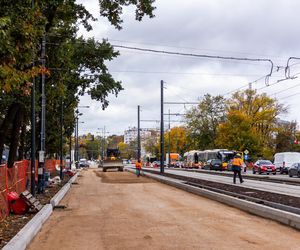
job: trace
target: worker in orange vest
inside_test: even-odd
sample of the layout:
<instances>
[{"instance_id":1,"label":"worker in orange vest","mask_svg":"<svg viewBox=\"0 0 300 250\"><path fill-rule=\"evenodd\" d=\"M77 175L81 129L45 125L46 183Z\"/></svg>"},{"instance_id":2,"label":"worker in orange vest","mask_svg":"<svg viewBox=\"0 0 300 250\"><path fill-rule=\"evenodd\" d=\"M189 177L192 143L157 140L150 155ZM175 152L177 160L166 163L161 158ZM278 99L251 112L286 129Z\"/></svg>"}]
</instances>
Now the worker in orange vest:
<instances>
[{"instance_id":1,"label":"worker in orange vest","mask_svg":"<svg viewBox=\"0 0 300 250\"><path fill-rule=\"evenodd\" d=\"M137 162L136 160L136 173L137 177L139 177L141 173L142 165L142 163L140 159L139 158Z\"/></svg>"},{"instance_id":2,"label":"worker in orange vest","mask_svg":"<svg viewBox=\"0 0 300 250\"><path fill-rule=\"evenodd\" d=\"M234 173L233 179L233 183L236 184L236 175L238 174L240 182L241 183L243 183L242 175L241 174L241 170L243 165L243 161L241 160L241 156L242 155L238 154L233 158L232 163L232 169Z\"/></svg>"}]
</instances>

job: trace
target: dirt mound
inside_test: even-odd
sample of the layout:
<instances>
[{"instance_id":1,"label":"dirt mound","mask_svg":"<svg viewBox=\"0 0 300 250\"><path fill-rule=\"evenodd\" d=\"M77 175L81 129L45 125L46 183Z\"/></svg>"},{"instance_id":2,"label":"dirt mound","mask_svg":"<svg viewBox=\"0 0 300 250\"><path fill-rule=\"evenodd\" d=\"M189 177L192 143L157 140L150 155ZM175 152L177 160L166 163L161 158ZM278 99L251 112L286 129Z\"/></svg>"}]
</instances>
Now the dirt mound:
<instances>
[{"instance_id":1,"label":"dirt mound","mask_svg":"<svg viewBox=\"0 0 300 250\"><path fill-rule=\"evenodd\" d=\"M135 175L131 173L125 172L103 172L98 170L97 172L95 169L94 173L97 174L95 175L101 178L101 182L104 183L115 183L126 184L145 183L153 183L154 181L148 178L142 177L138 177Z\"/></svg>"}]
</instances>

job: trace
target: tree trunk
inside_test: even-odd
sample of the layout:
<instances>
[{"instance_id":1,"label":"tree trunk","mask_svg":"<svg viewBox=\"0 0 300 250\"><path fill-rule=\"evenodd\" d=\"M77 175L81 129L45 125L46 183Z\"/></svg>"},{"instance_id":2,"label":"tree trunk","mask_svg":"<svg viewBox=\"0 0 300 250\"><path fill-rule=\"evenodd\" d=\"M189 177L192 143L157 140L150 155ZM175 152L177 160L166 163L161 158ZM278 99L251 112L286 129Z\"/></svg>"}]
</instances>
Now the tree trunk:
<instances>
[{"instance_id":1,"label":"tree trunk","mask_svg":"<svg viewBox=\"0 0 300 250\"><path fill-rule=\"evenodd\" d=\"M8 131L15 118L17 112L20 106L20 104L16 103L12 103L9 108L5 117L1 125L0 130L0 163L1 165L3 151L4 147L4 143L6 139L8 136Z\"/></svg>"},{"instance_id":2,"label":"tree trunk","mask_svg":"<svg viewBox=\"0 0 300 250\"><path fill-rule=\"evenodd\" d=\"M10 168L14 166L13 165L16 159L20 136L20 131L23 123L24 113L25 110L24 109L21 105L17 112L15 118L13 122L13 126L10 141L10 147L8 161L7 165L9 169Z\"/></svg>"},{"instance_id":3,"label":"tree trunk","mask_svg":"<svg viewBox=\"0 0 300 250\"><path fill-rule=\"evenodd\" d=\"M18 152L19 152L18 155L18 159L19 161L24 159L25 150L25 146L26 130L26 125L24 122L21 129L20 142L20 144Z\"/></svg>"}]
</instances>

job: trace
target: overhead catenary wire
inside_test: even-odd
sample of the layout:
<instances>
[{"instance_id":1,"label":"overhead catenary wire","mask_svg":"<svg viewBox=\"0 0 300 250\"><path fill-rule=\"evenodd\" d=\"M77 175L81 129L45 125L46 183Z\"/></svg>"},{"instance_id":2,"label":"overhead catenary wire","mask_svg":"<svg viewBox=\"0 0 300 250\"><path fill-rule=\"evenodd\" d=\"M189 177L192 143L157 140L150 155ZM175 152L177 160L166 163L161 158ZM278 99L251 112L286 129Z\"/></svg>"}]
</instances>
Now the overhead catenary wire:
<instances>
[{"instance_id":1,"label":"overhead catenary wire","mask_svg":"<svg viewBox=\"0 0 300 250\"><path fill-rule=\"evenodd\" d=\"M257 54L253 53L236 51L224 50L206 49L202 49L191 47L186 47L170 45L162 44L147 42L146 43L142 42L129 41L116 39L107 38L108 41L133 44L149 45L154 46L165 47L181 49L187 49L199 51L207 51L221 53L232 53L248 55L259 56L277 58L278 58L282 60L285 60L280 57L277 57L273 55L267 55Z\"/></svg>"},{"instance_id":2,"label":"overhead catenary wire","mask_svg":"<svg viewBox=\"0 0 300 250\"><path fill-rule=\"evenodd\" d=\"M280 98L280 100L286 99L300 94L300 92L298 92L293 94Z\"/></svg>"},{"instance_id":3,"label":"overhead catenary wire","mask_svg":"<svg viewBox=\"0 0 300 250\"><path fill-rule=\"evenodd\" d=\"M172 51L158 50L146 48L135 47L120 45L116 45L112 44L113 47L126 49L133 50L148 52L165 54L183 56L193 57L204 58L215 59L230 60L243 61L262 62L267 62L271 65L269 73L265 75L265 81L267 85L269 77L272 75L274 65L272 60L271 59L263 58L249 58L243 57L245 58L239 57L232 57L226 56L212 55L200 54L188 53L176 52Z\"/></svg>"},{"instance_id":4,"label":"overhead catenary wire","mask_svg":"<svg viewBox=\"0 0 300 250\"><path fill-rule=\"evenodd\" d=\"M286 88L282 90L271 94L271 96L276 96L276 95L287 91L296 87L300 86L300 83L297 83L297 84L288 88Z\"/></svg>"}]
</instances>

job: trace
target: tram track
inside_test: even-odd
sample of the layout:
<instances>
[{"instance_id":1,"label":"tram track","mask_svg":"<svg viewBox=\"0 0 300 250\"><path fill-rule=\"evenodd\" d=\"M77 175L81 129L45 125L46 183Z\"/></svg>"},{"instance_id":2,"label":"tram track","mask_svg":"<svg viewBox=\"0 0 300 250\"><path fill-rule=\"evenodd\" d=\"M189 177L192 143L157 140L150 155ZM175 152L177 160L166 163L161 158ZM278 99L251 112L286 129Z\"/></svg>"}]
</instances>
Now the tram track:
<instances>
[{"instance_id":1,"label":"tram track","mask_svg":"<svg viewBox=\"0 0 300 250\"><path fill-rule=\"evenodd\" d=\"M243 178L246 179L258 181L269 182L275 183L292 185L296 186L300 186L300 179L292 180L294 179L279 179L271 178L271 176L270 175L262 176L258 176L252 175L254 176L247 175L243 175ZM188 172L201 173L211 175L228 176L232 177L233 173L229 172L207 171L209 170L194 170L180 169L172 168L172 170L179 171Z\"/></svg>"},{"instance_id":2,"label":"tram track","mask_svg":"<svg viewBox=\"0 0 300 250\"><path fill-rule=\"evenodd\" d=\"M255 189L247 187L243 187L239 185L234 185L205 180L200 179L192 177L183 176L170 173L165 173L161 174L155 170L143 169L143 171L153 174L160 175L174 179L182 181L184 184L195 187L226 195L259 204L278 209L279 210L288 212L300 215L300 198L298 197L276 193L269 192Z\"/></svg>"}]
</instances>

